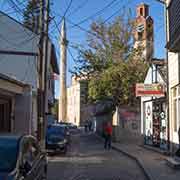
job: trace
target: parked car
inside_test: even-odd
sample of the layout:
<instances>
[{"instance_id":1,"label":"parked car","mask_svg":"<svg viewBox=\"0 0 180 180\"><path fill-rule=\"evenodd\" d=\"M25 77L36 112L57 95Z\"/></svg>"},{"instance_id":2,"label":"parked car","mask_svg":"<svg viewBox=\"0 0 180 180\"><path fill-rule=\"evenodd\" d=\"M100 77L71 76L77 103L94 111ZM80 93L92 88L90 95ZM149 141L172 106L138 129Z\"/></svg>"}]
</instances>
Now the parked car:
<instances>
[{"instance_id":1,"label":"parked car","mask_svg":"<svg viewBox=\"0 0 180 180\"><path fill-rule=\"evenodd\" d=\"M69 134L73 136L73 135L81 133L80 132L80 131L77 126L78 125L72 124L74 123L64 122L60 122L59 124L67 127ZM71 141L71 138L69 138L69 141Z\"/></svg>"},{"instance_id":2,"label":"parked car","mask_svg":"<svg viewBox=\"0 0 180 180\"><path fill-rule=\"evenodd\" d=\"M54 152L62 152L66 153L67 152L68 138L67 132L65 127L63 126L57 125L59 124L55 124L50 126L49 126L47 130L46 137L46 146L47 150L50 150Z\"/></svg>"},{"instance_id":3,"label":"parked car","mask_svg":"<svg viewBox=\"0 0 180 180\"><path fill-rule=\"evenodd\" d=\"M73 124L74 123L64 122L60 122L59 124L65 125L66 126L70 129L77 129L77 125Z\"/></svg>"},{"instance_id":4,"label":"parked car","mask_svg":"<svg viewBox=\"0 0 180 180\"><path fill-rule=\"evenodd\" d=\"M47 165L46 153L43 153L40 148L36 139L32 136L6 135L0 135L0 180L42 180L46 179Z\"/></svg>"}]
</instances>

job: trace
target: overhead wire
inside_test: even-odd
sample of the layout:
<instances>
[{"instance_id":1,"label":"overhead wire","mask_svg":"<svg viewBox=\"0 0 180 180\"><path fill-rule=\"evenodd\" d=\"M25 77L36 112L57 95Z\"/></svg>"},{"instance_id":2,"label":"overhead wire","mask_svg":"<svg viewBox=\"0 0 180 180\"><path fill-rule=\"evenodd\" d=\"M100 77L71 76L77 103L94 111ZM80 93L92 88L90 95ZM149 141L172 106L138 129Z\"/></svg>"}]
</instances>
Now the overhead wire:
<instances>
[{"instance_id":1,"label":"overhead wire","mask_svg":"<svg viewBox=\"0 0 180 180\"><path fill-rule=\"evenodd\" d=\"M107 9L113 5L117 0L113 0L110 2L104 7L100 10L93 14L88 17L87 17L79 22L77 23L75 23L79 25L82 24L87 21L101 14ZM72 28L76 25L74 25L70 28ZM118 1L117 5L119 3Z\"/></svg>"},{"instance_id":2,"label":"overhead wire","mask_svg":"<svg viewBox=\"0 0 180 180\"><path fill-rule=\"evenodd\" d=\"M71 51L69 47L67 49L71 57L76 64L76 62L78 60L76 60Z\"/></svg>"},{"instance_id":3,"label":"overhead wire","mask_svg":"<svg viewBox=\"0 0 180 180\"><path fill-rule=\"evenodd\" d=\"M86 32L87 33L97 37L97 34L94 33L82 27L77 23L72 22L70 19L66 18L66 21L73 25L73 27L76 27L82 31ZM101 24L102 25L109 21L110 19L120 12L120 10L122 10L123 9L125 5L122 7L122 6L110 16L105 19ZM128 4L132 3L132 0L129 0L128 3ZM59 26L57 22L56 25L57 23L56 28L59 29ZM58 15L61 17L64 17L60 15ZM57 31L60 32L60 30Z\"/></svg>"},{"instance_id":4,"label":"overhead wire","mask_svg":"<svg viewBox=\"0 0 180 180\"><path fill-rule=\"evenodd\" d=\"M72 4L73 0L70 0L70 1L61 19L59 23L58 22L58 27L60 25L62 21L66 16L66 15L68 12Z\"/></svg>"},{"instance_id":5,"label":"overhead wire","mask_svg":"<svg viewBox=\"0 0 180 180\"><path fill-rule=\"evenodd\" d=\"M86 1L82 1L84 2L80 4L80 5L67 15L67 17L71 16L76 13L81 9L87 4L89 0L84 0Z\"/></svg>"},{"instance_id":6,"label":"overhead wire","mask_svg":"<svg viewBox=\"0 0 180 180\"><path fill-rule=\"evenodd\" d=\"M8 0L8 2L11 2L12 6L11 6L15 11L16 12L20 14L22 17L23 14L23 10L27 7L24 5L24 1L25 2L27 1L25 0L21 2L20 2L17 0L16 1L18 4L18 5L16 3L12 0ZM18 45L23 44L29 41L29 40L33 40L32 39L37 37L39 34L35 34L33 31L28 29L28 32L26 26L24 29L23 27L23 31L28 35L28 39L23 40L22 42L18 43ZM23 5L24 9L22 9L18 6L20 4L21 5ZM30 35L30 39L29 37ZM34 37L31 37L32 36Z\"/></svg>"},{"instance_id":7,"label":"overhead wire","mask_svg":"<svg viewBox=\"0 0 180 180\"><path fill-rule=\"evenodd\" d=\"M12 5L11 7L17 11L17 14L18 12L21 16L23 13L20 7L12 0L8 0L9 4L13 4Z\"/></svg>"}]
</instances>

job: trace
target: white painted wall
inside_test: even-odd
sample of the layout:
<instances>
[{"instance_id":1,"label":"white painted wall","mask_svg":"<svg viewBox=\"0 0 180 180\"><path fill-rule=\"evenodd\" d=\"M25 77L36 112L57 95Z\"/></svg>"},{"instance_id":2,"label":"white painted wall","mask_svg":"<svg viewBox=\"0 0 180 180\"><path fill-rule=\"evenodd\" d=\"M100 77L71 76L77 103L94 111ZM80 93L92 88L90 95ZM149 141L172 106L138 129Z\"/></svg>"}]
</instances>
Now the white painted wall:
<instances>
[{"instance_id":1,"label":"white painted wall","mask_svg":"<svg viewBox=\"0 0 180 180\"><path fill-rule=\"evenodd\" d=\"M179 82L179 70L178 66L179 68L179 62L178 64L179 58L177 53L168 52L168 59L169 75L169 87L172 88L172 87L177 85Z\"/></svg>"},{"instance_id":2,"label":"white painted wall","mask_svg":"<svg viewBox=\"0 0 180 180\"><path fill-rule=\"evenodd\" d=\"M178 133L174 131L174 126L173 109L173 104L172 88L178 85L179 83L179 57L177 53L168 52L168 59L169 75L169 112L170 128L170 141L173 143L177 144L179 143L178 138ZM177 109L178 113L177 118L180 117L180 109Z\"/></svg>"},{"instance_id":3,"label":"white painted wall","mask_svg":"<svg viewBox=\"0 0 180 180\"><path fill-rule=\"evenodd\" d=\"M39 37L32 32L26 28L25 28L20 24L13 19L4 14L0 12L0 26L1 24L0 33L0 50L13 51L20 51L38 53L38 49ZM32 86L32 87L35 91L37 87L37 58L32 56L9 55L1 54L0 55L0 72L13 78L21 81Z\"/></svg>"},{"instance_id":4,"label":"white painted wall","mask_svg":"<svg viewBox=\"0 0 180 180\"><path fill-rule=\"evenodd\" d=\"M153 98L151 97L141 97L141 134L144 134L144 136L146 132L145 131L146 127L145 129L145 119L146 121L145 112L146 114L145 110L146 108L144 107L149 104L147 103L146 102L151 100ZM151 68L150 66L146 76L144 83L145 84L150 84L155 83L156 79L155 78L156 76L155 67L154 64ZM165 84L165 83L162 77L158 71L157 73L157 81L158 83L162 83ZM148 105L152 106L152 103L151 103ZM150 123L150 120L149 121Z\"/></svg>"},{"instance_id":5,"label":"white painted wall","mask_svg":"<svg viewBox=\"0 0 180 180\"><path fill-rule=\"evenodd\" d=\"M16 125L16 129L23 131L23 128L28 128L24 131L34 134L37 129L37 104L36 97L38 85L38 62L37 64L38 59L37 56L18 55L0 54L0 73L22 82L29 85L33 89L30 93L34 94L30 101L25 100L24 96L16 96L16 104L17 108L16 111L17 121ZM39 40L39 36L34 33L26 28L20 23L1 12L0 13L0 50L8 51L38 53ZM49 40L48 47L48 60L47 65L49 70L49 68L51 53L52 44ZM46 100L49 100L53 98L52 88L48 89L48 81L47 83L47 96ZM26 122L24 118L21 119L21 114L25 114L31 113ZM52 72L47 74L47 79L52 78ZM48 102L46 102L46 112L48 112ZM30 104L22 104L26 102ZM24 112L25 108L28 112Z\"/></svg>"},{"instance_id":6,"label":"white painted wall","mask_svg":"<svg viewBox=\"0 0 180 180\"><path fill-rule=\"evenodd\" d=\"M74 84L74 82L67 90L67 116L68 122L75 123L73 124L79 125L80 121L80 83L78 82Z\"/></svg>"}]
</instances>

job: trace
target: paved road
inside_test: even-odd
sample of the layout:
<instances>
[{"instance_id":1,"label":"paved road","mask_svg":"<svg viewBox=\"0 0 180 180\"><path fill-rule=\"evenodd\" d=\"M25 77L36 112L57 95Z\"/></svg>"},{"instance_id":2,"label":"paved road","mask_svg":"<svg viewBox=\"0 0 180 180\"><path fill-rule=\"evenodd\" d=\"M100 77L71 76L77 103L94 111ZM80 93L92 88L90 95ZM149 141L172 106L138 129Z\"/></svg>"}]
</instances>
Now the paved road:
<instances>
[{"instance_id":1,"label":"paved road","mask_svg":"<svg viewBox=\"0 0 180 180\"><path fill-rule=\"evenodd\" d=\"M83 134L81 133L80 135L78 134L72 137L72 144L66 156L60 156L49 157L48 176L48 180L146 180L146 178L141 170L134 161L130 159L122 154L113 150L104 150L102 142L93 135Z\"/></svg>"}]
</instances>

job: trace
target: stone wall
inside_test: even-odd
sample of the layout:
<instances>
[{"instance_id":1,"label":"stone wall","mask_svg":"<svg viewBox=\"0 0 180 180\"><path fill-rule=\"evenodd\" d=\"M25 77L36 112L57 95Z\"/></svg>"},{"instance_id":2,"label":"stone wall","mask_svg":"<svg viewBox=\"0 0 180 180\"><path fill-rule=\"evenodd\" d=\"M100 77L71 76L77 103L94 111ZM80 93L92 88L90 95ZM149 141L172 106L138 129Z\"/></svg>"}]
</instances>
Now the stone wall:
<instances>
[{"instance_id":1,"label":"stone wall","mask_svg":"<svg viewBox=\"0 0 180 180\"><path fill-rule=\"evenodd\" d=\"M118 108L118 125L114 126L113 136L113 140L117 142L125 142L136 143L141 144L143 141L143 139L141 135L141 125L140 114L140 110L136 108L132 107L124 107L126 106Z\"/></svg>"}]
</instances>

